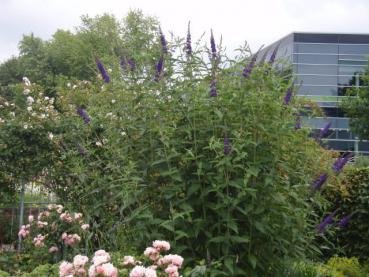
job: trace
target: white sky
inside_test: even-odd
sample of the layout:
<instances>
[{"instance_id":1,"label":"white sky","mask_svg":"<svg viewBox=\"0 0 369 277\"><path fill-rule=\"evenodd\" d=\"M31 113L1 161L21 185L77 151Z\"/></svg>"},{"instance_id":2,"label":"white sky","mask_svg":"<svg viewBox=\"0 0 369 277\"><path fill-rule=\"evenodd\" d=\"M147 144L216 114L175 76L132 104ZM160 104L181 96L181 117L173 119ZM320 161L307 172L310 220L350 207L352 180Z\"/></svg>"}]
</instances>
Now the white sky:
<instances>
[{"instance_id":1,"label":"white sky","mask_svg":"<svg viewBox=\"0 0 369 277\"><path fill-rule=\"evenodd\" d=\"M31 32L44 39L49 39L57 29L72 29L80 24L80 15L87 14L91 16L107 12L115 15L120 19L131 9L140 8L145 14L157 16L161 22L162 28L167 35L169 30L180 36L185 36L188 21L190 21L194 41L205 31L208 32L212 27L216 40L223 36L223 45L230 49L236 48L247 41L255 51L262 44L267 45L293 31L351 33L369 33L369 0L230 0L226 1L214 0L119 0L0 0L0 62L17 53L17 45L23 34L27 34Z\"/></svg>"}]
</instances>

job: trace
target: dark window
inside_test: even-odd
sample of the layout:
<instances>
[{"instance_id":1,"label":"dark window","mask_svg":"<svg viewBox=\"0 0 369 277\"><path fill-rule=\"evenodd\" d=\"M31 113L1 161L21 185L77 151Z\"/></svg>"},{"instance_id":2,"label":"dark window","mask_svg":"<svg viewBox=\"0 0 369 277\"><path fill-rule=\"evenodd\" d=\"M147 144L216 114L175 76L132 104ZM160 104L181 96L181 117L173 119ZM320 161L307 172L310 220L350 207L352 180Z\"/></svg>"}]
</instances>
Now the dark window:
<instances>
[{"instance_id":1,"label":"dark window","mask_svg":"<svg viewBox=\"0 0 369 277\"><path fill-rule=\"evenodd\" d=\"M369 45L350 45L340 44L339 47L339 53L342 54L369 54Z\"/></svg>"},{"instance_id":2,"label":"dark window","mask_svg":"<svg viewBox=\"0 0 369 277\"><path fill-rule=\"evenodd\" d=\"M299 63L318 64L337 64L338 59L338 55L327 55L321 54L323 55L315 54L294 54L294 63Z\"/></svg>"},{"instance_id":3,"label":"dark window","mask_svg":"<svg viewBox=\"0 0 369 277\"><path fill-rule=\"evenodd\" d=\"M364 71L365 70L365 66L352 66L340 65L338 69L339 75L355 75L356 73L360 73Z\"/></svg>"},{"instance_id":4,"label":"dark window","mask_svg":"<svg viewBox=\"0 0 369 277\"><path fill-rule=\"evenodd\" d=\"M351 133L350 131L344 130L336 130L336 134L338 139L350 139L352 138Z\"/></svg>"},{"instance_id":5,"label":"dark window","mask_svg":"<svg viewBox=\"0 0 369 277\"><path fill-rule=\"evenodd\" d=\"M363 77L362 79L360 75L353 75L349 76L339 76L338 83L341 86L363 86L364 84L364 82Z\"/></svg>"},{"instance_id":6,"label":"dark window","mask_svg":"<svg viewBox=\"0 0 369 277\"><path fill-rule=\"evenodd\" d=\"M337 84L337 76L332 76L312 75L297 75L297 82L298 84L302 82L302 84L309 85L329 85L333 86Z\"/></svg>"},{"instance_id":7,"label":"dark window","mask_svg":"<svg viewBox=\"0 0 369 277\"><path fill-rule=\"evenodd\" d=\"M359 142L359 151L369 151L369 142Z\"/></svg>"},{"instance_id":8,"label":"dark window","mask_svg":"<svg viewBox=\"0 0 369 277\"><path fill-rule=\"evenodd\" d=\"M341 141L331 140L326 142L328 146L329 149L333 149L344 152L347 151L353 151L354 149L354 142L352 141Z\"/></svg>"},{"instance_id":9,"label":"dark window","mask_svg":"<svg viewBox=\"0 0 369 277\"><path fill-rule=\"evenodd\" d=\"M299 87L298 93L300 95L316 95L329 96L333 96L337 95L337 87L335 86L313 86L303 85Z\"/></svg>"},{"instance_id":10,"label":"dark window","mask_svg":"<svg viewBox=\"0 0 369 277\"><path fill-rule=\"evenodd\" d=\"M297 64L297 69L296 73L303 74L319 74L336 75L337 73L337 66L335 65L313 65Z\"/></svg>"},{"instance_id":11,"label":"dark window","mask_svg":"<svg viewBox=\"0 0 369 277\"><path fill-rule=\"evenodd\" d=\"M324 112L327 117L344 117L344 113L343 113L342 109L341 109L337 107L327 107L323 108Z\"/></svg>"},{"instance_id":12,"label":"dark window","mask_svg":"<svg viewBox=\"0 0 369 277\"><path fill-rule=\"evenodd\" d=\"M358 60L344 59L340 57L338 61L338 64L347 65L358 65L367 66L368 64L368 60Z\"/></svg>"}]
</instances>

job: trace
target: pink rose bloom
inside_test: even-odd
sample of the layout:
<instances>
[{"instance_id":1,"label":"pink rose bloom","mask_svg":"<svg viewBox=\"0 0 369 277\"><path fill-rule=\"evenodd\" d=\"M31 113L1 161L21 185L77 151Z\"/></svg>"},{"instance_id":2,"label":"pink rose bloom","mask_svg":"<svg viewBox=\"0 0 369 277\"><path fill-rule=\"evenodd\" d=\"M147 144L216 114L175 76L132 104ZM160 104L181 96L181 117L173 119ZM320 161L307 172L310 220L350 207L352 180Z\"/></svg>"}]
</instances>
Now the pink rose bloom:
<instances>
[{"instance_id":1,"label":"pink rose bloom","mask_svg":"<svg viewBox=\"0 0 369 277\"><path fill-rule=\"evenodd\" d=\"M135 260L133 256L124 256L123 261L123 265L125 266L129 265L133 265L135 264Z\"/></svg>"},{"instance_id":2,"label":"pink rose bloom","mask_svg":"<svg viewBox=\"0 0 369 277\"><path fill-rule=\"evenodd\" d=\"M156 240L153 243L153 247L157 249L156 250L160 252L162 251L166 251L170 250L170 243L166 241Z\"/></svg>"},{"instance_id":3,"label":"pink rose bloom","mask_svg":"<svg viewBox=\"0 0 369 277\"><path fill-rule=\"evenodd\" d=\"M154 261L158 259L159 255L159 253L157 249L152 247L147 247L144 252L144 255Z\"/></svg>"},{"instance_id":4,"label":"pink rose bloom","mask_svg":"<svg viewBox=\"0 0 369 277\"><path fill-rule=\"evenodd\" d=\"M93 264L96 266L98 266L102 264L107 263L110 261L110 256L108 255L104 255L106 256L97 256L93 257Z\"/></svg>"},{"instance_id":5,"label":"pink rose bloom","mask_svg":"<svg viewBox=\"0 0 369 277\"><path fill-rule=\"evenodd\" d=\"M131 271L129 277L144 277L146 269L144 268L146 267L140 266L135 266Z\"/></svg>"},{"instance_id":6,"label":"pink rose bloom","mask_svg":"<svg viewBox=\"0 0 369 277\"><path fill-rule=\"evenodd\" d=\"M84 267L88 261L89 260L87 256L80 255L76 255L73 260L73 263L74 267Z\"/></svg>"},{"instance_id":7,"label":"pink rose bloom","mask_svg":"<svg viewBox=\"0 0 369 277\"><path fill-rule=\"evenodd\" d=\"M37 222L37 227L40 228L42 228L48 225L48 222L44 221L46 222L40 221Z\"/></svg>"},{"instance_id":8,"label":"pink rose bloom","mask_svg":"<svg viewBox=\"0 0 369 277\"><path fill-rule=\"evenodd\" d=\"M81 214L83 213L75 213L74 215L74 219L78 221L79 220L81 220L83 215Z\"/></svg>"},{"instance_id":9,"label":"pink rose bloom","mask_svg":"<svg viewBox=\"0 0 369 277\"><path fill-rule=\"evenodd\" d=\"M103 270L103 276L113 277L117 277L118 276L118 272L117 268L116 268L110 263L106 263L101 266Z\"/></svg>"},{"instance_id":10,"label":"pink rose bloom","mask_svg":"<svg viewBox=\"0 0 369 277\"><path fill-rule=\"evenodd\" d=\"M64 232L62 235L62 240L63 240L67 237L67 233Z\"/></svg>"},{"instance_id":11,"label":"pink rose bloom","mask_svg":"<svg viewBox=\"0 0 369 277\"><path fill-rule=\"evenodd\" d=\"M45 238L45 236L43 236L40 234L36 236L33 241L35 246L35 247L39 248L44 246L44 242L43 242Z\"/></svg>"},{"instance_id":12,"label":"pink rose bloom","mask_svg":"<svg viewBox=\"0 0 369 277\"><path fill-rule=\"evenodd\" d=\"M60 212L61 214L64 208L62 205L56 205L56 208L55 206L57 213L59 213L60 215Z\"/></svg>"},{"instance_id":13,"label":"pink rose bloom","mask_svg":"<svg viewBox=\"0 0 369 277\"><path fill-rule=\"evenodd\" d=\"M94 256L110 256L109 253L104 250L100 249L102 250L97 250L94 254Z\"/></svg>"},{"instance_id":14,"label":"pink rose bloom","mask_svg":"<svg viewBox=\"0 0 369 277\"><path fill-rule=\"evenodd\" d=\"M34 218L34 216L33 215L29 215L28 218L28 222L31 223L33 222Z\"/></svg>"},{"instance_id":15,"label":"pink rose bloom","mask_svg":"<svg viewBox=\"0 0 369 277\"><path fill-rule=\"evenodd\" d=\"M25 228L27 227L23 225L19 231L18 236L19 236L23 238L27 237L29 235L29 231Z\"/></svg>"},{"instance_id":16,"label":"pink rose bloom","mask_svg":"<svg viewBox=\"0 0 369 277\"><path fill-rule=\"evenodd\" d=\"M170 263L180 268L182 265L184 259L180 256L175 254L172 254L164 256L162 260L163 260L164 264Z\"/></svg>"},{"instance_id":17,"label":"pink rose bloom","mask_svg":"<svg viewBox=\"0 0 369 277\"><path fill-rule=\"evenodd\" d=\"M157 277L157 275L156 270L155 270L151 268L147 268L145 271L145 277Z\"/></svg>"},{"instance_id":18,"label":"pink rose bloom","mask_svg":"<svg viewBox=\"0 0 369 277\"><path fill-rule=\"evenodd\" d=\"M81 242L81 237L77 234L73 234L72 236L74 240L79 242L80 240Z\"/></svg>"},{"instance_id":19,"label":"pink rose bloom","mask_svg":"<svg viewBox=\"0 0 369 277\"><path fill-rule=\"evenodd\" d=\"M97 265L99 266L96 266L96 272L97 274L101 274L101 276L104 272L103 267L101 265Z\"/></svg>"},{"instance_id":20,"label":"pink rose bloom","mask_svg":"<svg viewBox=\"0 0 369 277\"><path fill-rule=\"evenodd\" d=\"M50 253L54 253L58 251L58 248L55 246L53 246L49 248L48 252Z\"/></svg>"},{"instance_id":21,"label":"pink rose bloom","mask_svg":"<svg viewBox=\"0 0 369 277\"><path fill-rule=\"evenodd\" d=\"M178 271L178 267L174 265L169 265L165 270L166 273L168 273L169 277L178 277L179 275Z\"/></svg>"},{"instance_id":22,"label":"pink rose bloom","mask_svg":"<svg viewBox=\"0 0 369 277\"><path fill-rule=\"evenodd\" d=\"M82 230L86 230L89 229L90 225L88 224L82 224L81 227Z\"/></svg>"},{"instance_id":23,"label":"pink rose bloom","mask_svg":"<svg viewBox=\"0 0 369 277\"><path fill-rule=\"evenodd\" d=\"M73 264L69 263L65 261L64 261L60 264L59 269L59 276L61 277L65 277L69 275L73 275L74 271L73 273L74 269Z\"/></svg>"},{"instance_id":24,"label":"pink rose bloom","mask_svg":"<svg viewBox=\"0 0 369 277\"><path fill-rule=\"evenodd\" d=\"M79 276L86 276L86 272L87 273L85 268L82 267L80 268L76 271L76 275Z\"/></svg>"},{"instance_id":25,"label":"pink rose bloom","mask_svg":"<svg viewBox=\"0 0 369 277\"><path fill-rule=\"evenodd\" d=\"M89 277L95 277L96 275L96 269L94 265L90 266L88 273Z\"/></svg>"}]
</instances>

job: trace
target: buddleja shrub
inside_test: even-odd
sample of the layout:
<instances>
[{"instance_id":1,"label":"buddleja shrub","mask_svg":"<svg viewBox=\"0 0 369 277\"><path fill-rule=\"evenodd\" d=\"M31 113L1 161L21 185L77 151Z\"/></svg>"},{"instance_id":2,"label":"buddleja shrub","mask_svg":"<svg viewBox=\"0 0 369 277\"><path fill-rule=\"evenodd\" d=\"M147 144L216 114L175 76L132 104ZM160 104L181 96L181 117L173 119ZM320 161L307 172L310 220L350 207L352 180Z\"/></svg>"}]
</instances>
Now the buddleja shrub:
<instances>
[{"instance_id":1,"label":"buddleja shrub","mask_svg":"<svg viewBox=\"0 0 369 277\"><path fill-rule=\"evenodd\" d=\"M312 194L308 184L325 168L328 155L309 137L306 130L300 129L299 116L302 104L292 96L291 81L277 76L269 63L257 65L243 56L234 61L226 58L217 49L212 35L210 50L191 46L189 33L186 43L178 40L169 45L162 34L157 44L162 45L162 54L146 55L145 68L140 70L129 57L121 57L121 69L113 65L104 67L101 62L96 61L102 76L96 83L82 82L60 85L57 105L63 117L62 123L65 133L53 139L62 142L62 161L53 173L57 184L54 189L59 196L87 214L94 222L91 227L96 234L93 238L95 245L104 245L108 248L138 246L154 238L166 238L174 242L173 248L191 264L203 259L215 276L228 276L243 275L262 276L271 275L282 267L286 259L303 257L315 248L311 243L316 224L309 198Z\"/></svg>"}]
</instances>

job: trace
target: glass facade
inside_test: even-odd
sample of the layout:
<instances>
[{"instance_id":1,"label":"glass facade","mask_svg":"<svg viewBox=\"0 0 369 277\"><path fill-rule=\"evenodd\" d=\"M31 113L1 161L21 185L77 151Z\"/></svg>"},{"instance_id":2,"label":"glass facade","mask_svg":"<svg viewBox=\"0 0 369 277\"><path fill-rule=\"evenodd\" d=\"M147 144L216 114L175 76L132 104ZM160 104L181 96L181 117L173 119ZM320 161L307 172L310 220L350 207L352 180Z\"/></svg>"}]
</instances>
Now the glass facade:
<instances>
[{"instance_id":1,"label":"glass facade","mask_svg":"<svg viewBox=\"0 0 369 277\"><path fill-rule=\"evenodd\" d=\"M356 137L349 129L349 118L345 117L343 111L338 107L338 103L343 97L347 97L347 91L354 89L359 88L363 85L360 76L368 65L369 51L369 35L349 34L331 34L309 33L293 33L267 47L260 54L267 60L275 48L279 45L277 57L292 65L292 70L298 92L298 96L306 97L316 102L325 111L326 117L318 118L306 118L303 122L305 125L311 127L316 132L326 124L331 121L331 131L329 135L325 140L328 148L340 151L357 151L363 154L369 155L369 141L359 141Z\"/></svg>"}]
</instances>

